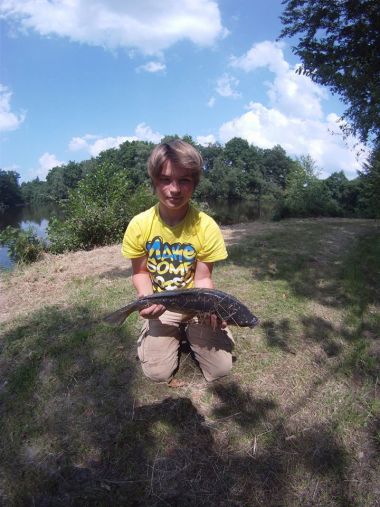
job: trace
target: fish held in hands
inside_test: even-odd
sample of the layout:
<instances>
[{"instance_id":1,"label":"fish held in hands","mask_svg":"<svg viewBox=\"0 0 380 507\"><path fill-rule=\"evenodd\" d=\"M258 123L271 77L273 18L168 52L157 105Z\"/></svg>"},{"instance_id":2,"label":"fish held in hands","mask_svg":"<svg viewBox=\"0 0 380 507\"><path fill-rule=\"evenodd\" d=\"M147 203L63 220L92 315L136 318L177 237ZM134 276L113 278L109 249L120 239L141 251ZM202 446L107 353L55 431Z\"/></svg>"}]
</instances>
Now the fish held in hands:
<instances>
[{"instance_id":1,"label":"fish held in hands","mask_svg":"<svg viewBox=\"0 0 380 507\"><path fill-rule=\"evenodd\" d=\"M253 328L258 322L258 318L252 314L246 306L233 296L215 289L194 288L190 289L167 291L156 293L142 297L121 308L102 319L107 323L113 325L121 325L130 314L155 304L163 305L168 310L184 314L196 315L200 313L207 313L216 314L220 319L230 325L235 325L241 327L249 327Z\"/></svg>"}]
</instances>

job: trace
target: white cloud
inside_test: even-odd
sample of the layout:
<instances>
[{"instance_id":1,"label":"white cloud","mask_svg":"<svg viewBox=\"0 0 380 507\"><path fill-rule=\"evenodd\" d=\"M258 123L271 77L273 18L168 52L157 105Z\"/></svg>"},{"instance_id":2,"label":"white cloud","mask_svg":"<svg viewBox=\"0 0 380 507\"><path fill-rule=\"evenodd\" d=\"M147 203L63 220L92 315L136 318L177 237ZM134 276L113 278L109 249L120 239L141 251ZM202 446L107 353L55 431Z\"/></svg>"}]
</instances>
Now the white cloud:
<instances>
[{"instance_id":1,"label":"white cloud","mask_svg":"<svg viewBox=\"0 0 380 507\"><path fill-rule=\"evenodd\" d=\"M72 151L84 151L95 158L102 151L113 148L118 148L123 143L127 141L149 141L155 143L159 143L163 136L159 133L152 130L149 126L144 123L139 123L135 129L135 135L130 136L102 137L91 134L87 134L82 137L73 137L69 143L69 149Z\"/></svg>"},{"instance_id":2,"label":"white cloud","mask_svg":"<svg viewBox=\"0 0 380 507\"><path fill-rule=\"evenodd\" d=\"M203 146L207 146L210 144L214 144L216 143L216 139L214 135L212 134L210 134L206 136L197 136L196 139L197 143Z\"/></svg>"},{"instance_id":3,"label":"white cloud","mask_svg":"<svg viewBox=\"0 0 380 507\"><path fill-rule=\"evenodd\" d=\"M225 97L237 98L241 95L234 89L239 83L239 80L232 76L227 74L225 74L217 80L217 84L216 91L219 95Z\"/></svg>"},{"instance_id":4,"label":"white cloud","mask_svg":"<svg viewBox=\"0 0 380 507\"><path fill-rule=\"evenodd\" d=\"M85 136L81 137L76 137L72 138L69 144L69 147L70 151L75 151L86 150L88 146L90 141L98 139L99 136L94 135L90 134L86 134Z\"/></svg>"},{"instance_id":5,"label":"white cloud","mask_svg":"<svg viewBox=\"0 0 380 507\"><path fill-rule=\"evenodd\" d=\"M259 103L250 103L249 110L240 116L224 123L220 128L219 137L223 143L234 137L242 137L250 143L263 148L271 148L277 144L281 145L290 156L299 156L303 154L310 154L322 171L321 176L326 177L333 172L343 170L348 177L356 177L356 173L368 152L363 145L357 145L357 149L364 150L359 161L356 157L356 151L351 149L357 142L353 139L348 139L348 147L344 142L339 132L338 115L330 115L323 120L315 119L306 119L294 116L289 116L274 108L268 108ZM331 135L332 131L336 135Z\"/></svg>"},{"instance_id":6,"label":"white cloud","mask_svg":"<svg viewBox=\"0 0 380 507\"><path fill-rule=\"evenodd\" d=\"M261 67L268 66L273 73L281 73L285 72L289 69L289 65L284 59L283 49L285 44L281 42L263 41L264 42L254 44L248 52L240 57L233 56L230 63L232 67L240 68L247 72L254 70Z\"/></svg>"},{"instance_id":7,"label":"white cloud","mask_svg":"<svg viewBox=\"0 0 380 507\"><path fill-rule=\"evenodd\" d=\"M35 172L35 176L37 176L41 179L45 179L50 169L64 164L64 162L58 160L54 154L51 154L47 152L45 152L39 159L39 166L37 170Z\"/></svg>"},{"instance_id":8,"label":"white cloud","mask_svg":"<svg viewBox=\"0 0 380 507\"><path fill-rule=\"evenodd\" d=\"M210 46L219 38L227 35L227 30L222 26L220 12L217 2L212 0L167 0L164 4L150 0L140 0L136 2L116 0L43 0L3 0L0 7L2 17L19 23L20 28L33 30L44 36L52 34L68 38L74 41L113 49L120 48L128 48L137 49L147 54L157 54L179 41L186 39L200 46Z\"/></svg>"},{"instance_id":9,"label":"white cloud","mask_svg":"<svg viewBox=\"0 0 380 507\"><path fill-rule=\"evenodd\" d=\"M147 141L149 141L155 143L159 143L163 137L163 135L157 132L153 132L153 130L149 126L144 123L139 123L141 124L138 124L135 130L135 134L136 134L138 140Z\"/></svg>"},{"instance_id":10,"label":"white cloud","mask_svg":"<svg viewBox=\"0 0 380 507\"><path fill-rule=\"evenodd\" d=\"M268 105L251 101L246 108L246 112L222 124L219 130L219 138L223 143L234 137L241 137L253 144L263 148L270 148L279 143L290 156L310 155L322 170L321 176L326 177L333 172L343 170L348 177L355 177L364 160L368 155L368 150L354 138L343 140L339 126L339 117L335 114L326 115L323 111L322 102L328 95L327 90L314 83L309 77L295 73L299 66L292 66L285 60L283 43L266 41L256 44L243 56L230 58L231 67L252 73L259 68L266 68L274 75L272 80L265 83L267 89ZM357 152L362 152L358 158Z\"/></svg>"},{"instance_id":11,"label":"white cloud","mask_svg":"<svg viewBox=\"0 0 380 507\"><path fill-rule=\"evenodd\" d=\"M151 61L147 63L147 64L139 66L136 70L139 72L144 71L150 73L155 73L159 72L164 71L166 70L166 66L164 63L157 61Z\"/></svg>"},{"instance_id":12,"label":"white cloud","mask_svg":"<svg viewBox=\"0 0 380 507\"><path fill-rule=\"evenodd\" d=\"M11 107L10 102L11 102L12 92L4 85L0 84L0 132L10 131L18 128L25 119L25 114L23 113L17 114L11 111Z\"/></svg>"},{"instance_id":13,"label":"white cloud","mask_svg":"<svg viewBox=\"0 0 380 507\"><path fill-rule=\"evenodd\" d=\"M295 72L299 68L299 64L292 67L286 62L283 51L284 43L266 41L256 44L244 55L238 58L234 56L231 60L231 66L249 72L253 71L259 68L266 67L275 74L274 81L266 83L267 89L267 95L271 106L279 109L283 112L289 114L307 118L323 118L323 113L321 103L321 99L327 98L327 90L316 84L309 77Z\"/></svg>"},{"instance_id":14,"label":"white cloud","mask_svg":"<svg viewBox=\"0 0 380 507\"><path fill-rule=\"evenodd\" d=\"M136 136L118 136L116 137L110 137L100 138L96 140L93 144L87 143L86 150L91 156L96 157L101 152L110 149L114 148L118 148L123 142L137 140Z\"/></svg>"}]
</instances>

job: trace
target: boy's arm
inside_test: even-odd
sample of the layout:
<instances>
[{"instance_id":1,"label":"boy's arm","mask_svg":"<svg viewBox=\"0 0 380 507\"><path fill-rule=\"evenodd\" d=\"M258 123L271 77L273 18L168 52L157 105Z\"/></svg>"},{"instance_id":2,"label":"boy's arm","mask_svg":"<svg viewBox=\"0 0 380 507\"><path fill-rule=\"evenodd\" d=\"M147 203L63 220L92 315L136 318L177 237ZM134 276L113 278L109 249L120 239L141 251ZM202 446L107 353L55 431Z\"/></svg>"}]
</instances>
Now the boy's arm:
<instances>
[{"instance_id":1,"label":"boy's arm","mask_svg":"<svg viewBox=\"0 0 380 507\"><path fill-rule=\"evenodd\" d=\"M197 263L194 278L194 284L196 288L214 288L214 284L212 280L213 263L208 263L197 261ZM222 329L227 327L227 323L218 319L217 315L211 313L210 318L210 324L215 331L219 324Z\"/></svg>"},{"instance_id":2,"label":"boy's arm","mask_svg":"<svg viewBox=\"0 0 380 507\"><path fill-rule=\"evenodd\" d=\"M143 257L131 259L132 267L132 281L137 293L138 297L151 294L153 293L153 288L148 270L146 265L147 263L147 256L143 256ZM143 309L139 312L142 318L157 318L165 312L166 308L162 305L155 304Z\"/></svg>"},{"instance_id":3,"label":"boy's arm","mask_svg":"<svg viewBox=\"0 0 380 507\"><path fill-rule=\"evenodd\" d=\"M194 286L197 288L214 288L214 283L213 285L212 277L213 263L209 263L197 261L194 278Z\"/></svg>"}]
</instances>

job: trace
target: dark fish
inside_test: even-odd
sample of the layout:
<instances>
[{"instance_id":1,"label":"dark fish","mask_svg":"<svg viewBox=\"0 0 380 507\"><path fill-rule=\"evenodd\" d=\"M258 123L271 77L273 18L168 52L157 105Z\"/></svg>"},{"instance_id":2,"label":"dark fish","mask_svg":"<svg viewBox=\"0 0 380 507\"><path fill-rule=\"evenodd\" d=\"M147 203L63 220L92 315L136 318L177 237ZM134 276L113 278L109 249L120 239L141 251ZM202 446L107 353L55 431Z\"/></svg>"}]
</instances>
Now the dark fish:
<instances>
[{"instance_id":1,"label":"dark fish","mask_svg":"<svg viewBox=\"0 0 380 507\"><path fill-rule=\"evenodd\" d=\"M258 322L258 318L252 314L248 308L233 296L218 290L212 289L194 288L196 289L187 289L161 292L142 297L135 301L107 316L103 320L110 324L117 325L121 325L128 316L133 312L148 307L153 304L160 304L165 305L166 309L184 314L213 313L226 322L231 325L236 325L242 327L254 327Z\"/></svg>"}]
</instances>

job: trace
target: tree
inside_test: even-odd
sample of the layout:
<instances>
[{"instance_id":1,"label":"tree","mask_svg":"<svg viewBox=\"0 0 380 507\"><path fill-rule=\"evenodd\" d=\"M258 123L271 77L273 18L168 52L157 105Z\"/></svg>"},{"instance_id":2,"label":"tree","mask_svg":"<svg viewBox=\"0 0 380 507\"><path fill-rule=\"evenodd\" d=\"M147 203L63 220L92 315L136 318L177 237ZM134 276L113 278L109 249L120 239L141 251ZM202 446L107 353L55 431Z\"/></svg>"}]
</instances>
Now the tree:
<instances>
[{"instance_id":1,"label":"tree","mask_svg":"<svg viewBox=\"0 0 380 507\"><path fill-rule=\"evenodd\" d=\"M244 139L238 137L234 137L225 144L224 151L224 159L228 165L235 165L242 164L244 169L248 161L249 153L249 143Z\"/></svg>"},{"instance_id":2,"label":"tree","mask_svg":"<svg viewBox=\"0 0 380 507\"><path fill-rule=\"evenodd\" d=\"M130 179L134 186L138 187L148 180L147 167L147 160L154 147L154 143L143 141L131 141L133 142L126 141L118 147L115 163L120 168L127 172ZM108 153L104 152L98 156L99 162L101 162L101 155ZM103 160L109 162L109 161L105 159Z\"/></svg>"},{"instance_id":3,"label":"tree","mask_svg":"<svg viewBox=\"0 0 380 507\"><path fill-rule=\"evenodd\" d=\"M24 200L26 204L31 205L39 205L43 203L48 200L47 195L47 184L45 181L41 181L38 177L31 181L21 183L21 192Z\"/></svg>"},{"instance_id":4,"label":"tree","mask_svg":"<svg viewBox=\"0 0 380 507\"><path fill-rule=\"evenodd\" d=\"M104 162L95 169L88 173L75 189L69 192L68 200L64 204L64 220L53 219L49 222L48 235L51 250L56 253L70 250L89 249L95 246L103 246L121 241L124 232L131 218L136 214L151 206L156 200L145 184L136 189L128 176L127 172L112 163Z\"/></svg>"},{"instance_id":5,"label":"tree","mask_svg":"<svg viewBox=\"0 0 380 507\"><path fill-rule=\"evenodd\" d=\"M380 141L377 146L375 146L368 161L364 166L363 170L359 174L359 178L362 187L361 190L360 201L359 205L361 209L360 211L366 216L372 218L380 218Z\"/></svg>"},{"instance_id":6,"label":"tree","mask_svg":"<svg viewBox=\"0 0 380 507\"><path fill-rule=\"evenodd\" d=\"M50 199L56 201L68 198L70 190L75 189L83 177L82 164L70 161L65 165L57 166L51 169L46 177L47 189Z\"/></svg>"},{"instance_id":7,"label":"tree","mask_svg":"<svg viewBox=\"0 0 380 507\"><path fill-rule=\"evenodd\" d=\"M360 185L359 178L350 181L346 177L343 171L333 173L323 181L322 194L328 194L336 206L335 212L333 214L337 216L355 216L357 213L357 205L360 192Z\"/></svg>"},{"instance_id":8,"label":"tree","mask_svg":"<svg viewBox=\"0 0 380 507\"><path fill-rule=\"evenodd\" d=\"M380 139L380 2L376 0L284 0L285 9L281 17L284 27L279 38L299 36L298 44L292 48L295 54L300 57L302 64L299 71L309 76L315 82L329 87L333 93L339 94L347 107L342 117L349 123L343 129L346 134L350 133L358 135L363 142Z\"/></svg>"},{"instance_id":9,"label":"tree","mask_svg":"<svg viewBox=\"0 0 380 507\"><path fill-rule=\"evenodd\" d=\"M202 156L204 164L204 169L206 174L213 169L213 166L216 159L222 155L223 151L223 147L218 143L214 143L207 146L200 146L202 145L197 146Z\"/></svg>"},{"instance_id":10,"label":"tree","mask_svg":"<svg viewBox=\"0 0 380 507\"><path fill-rule=\"evenodd\" d=\"M328 193L323 191L324 181L317 179L318 170L316 165L311 157L309 155L299 157L289 173L286 186L283 215L303 217L312 216L329 216L335 214L336 204Z\"/></svg>"},{"instance_id":11,"label":"tree","mask_svg":"<svg viewBox=\"0 0 380 507\"><path fill-rule=\"evenodd\" d=\"M23 200L18 182L20 176L17 172L13 171L8 171L0 170L0 207L4 206L9 207L15 206L23 203Z\"/></svg>"},{"instance_id":12,"label":"tree","mask_svg":"<svg viewBox=\"0 0 380 507\"><path fill-rule=\"evenodd\" d=\"M285 150L279 145L275 145L272 149L268 149L264 150L263 157L263 167L265 178L267 181L279 186L283 189L285 188L286 181L288 174L291 169L293 165L293 161L287 156Z\"/></svg>"}]
</instances>

